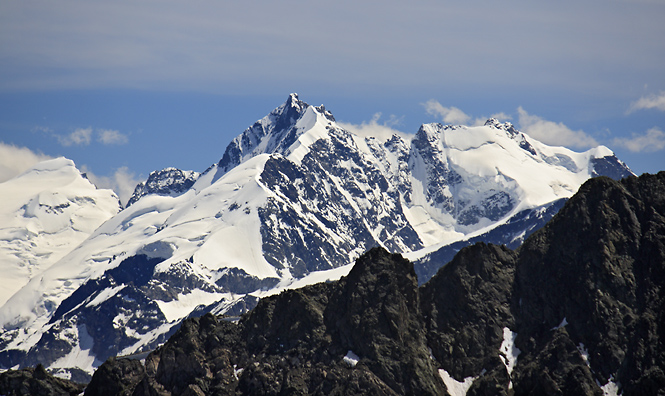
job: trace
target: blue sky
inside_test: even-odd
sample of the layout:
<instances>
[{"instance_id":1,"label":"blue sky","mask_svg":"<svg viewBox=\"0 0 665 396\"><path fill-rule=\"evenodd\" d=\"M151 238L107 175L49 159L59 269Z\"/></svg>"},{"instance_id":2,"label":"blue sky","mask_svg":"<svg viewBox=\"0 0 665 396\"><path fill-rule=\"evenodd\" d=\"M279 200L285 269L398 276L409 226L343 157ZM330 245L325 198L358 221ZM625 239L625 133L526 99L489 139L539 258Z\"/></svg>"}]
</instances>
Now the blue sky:
<instances>
[{"instance_id":1,"label":"blue sky","mask_svg":"<svg viewBox=\"0 0 665 396\"><path fill-rule=\"evenodd\" d=\"M387 127L414 134L421 123L434 122L472 124L494 115L545 142L583 151L596 143L608 146L637 173L665 171L665 4L664 0L538 1L472 1L461 3L446 1L244 1L72 1L23 1L0 1L0 181L8 179L40 159L63 155L72 159L100 185L114 188L124 197L153 170L170 166L199 171L218 161L229 141L296 91L307 103L326 106L340 122L368 127Z\"/></svg>"}]
</instances>

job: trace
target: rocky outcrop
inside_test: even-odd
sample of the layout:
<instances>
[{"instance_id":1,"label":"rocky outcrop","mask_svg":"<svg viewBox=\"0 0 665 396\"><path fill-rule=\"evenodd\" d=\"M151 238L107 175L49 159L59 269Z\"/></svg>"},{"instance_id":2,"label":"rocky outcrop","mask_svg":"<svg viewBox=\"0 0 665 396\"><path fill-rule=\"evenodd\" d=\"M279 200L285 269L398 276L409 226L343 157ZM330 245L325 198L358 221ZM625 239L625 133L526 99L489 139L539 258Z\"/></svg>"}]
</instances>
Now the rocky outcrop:
<instances>
[{"instance_id":1,"label":"rocky outcrop","mask_svg":"<svg viewBox=\"0 0 665 396\"><path fill-rule=\"evenodd\" d=\"M461 388L468 395L599 395L617 393L625 395L665 395L665 217L665 172L617 182L604 177L589 181L544 228L534 233L515 252L503 246L480 243L463 249L428 282L419 288L412 263L376 247L358 259L350 274L337 282L322 283L264 298L236 324L211 314L187 320L165 345L149 355L144 366L110 359L95 375L85 394L181 395L366 394L443 395Z\"/></svg>"},{"instance_id":2,"label":"rocky outcrop","mask_svg":"<svg viewBox=\"0 0 665 396\"><path fill-rule=\"evenodd\" d=\"M86 385L55 377L48 373L42 365L38 365L34 368L27 368L19 370L9 370L0 374L0 395L23 396L72 396L81 394Z\"/></svg>"},{"instance_id":3,"label":"rocky outcrop","mask_svg":"<svg viewBox=\"0 0 665 396\"><path fill-rule=\"evenodd\" d=\"M138 201L142 197L151 194L165 196L177 196L182 194L189 190L194 184L200 175L198 172L186 171L170 167L159 171L155 171L151 172L147 180L138 184L127 203L127 207Z\"/></svg>"},{"instance_id":4,"label":"rocky outcrop","mask_svg":"<svg viewBox=\"0 0 665 396\"><path fill-rule=\"evenodd\" d=\"M561 336L584 352L587 358L575 365L579 368L590 367L597 381L604 385L611 379L620 384L624 394L665 394L665 336L665 171L655 175L646 175L617 182L608 178L598 178L587 182L546 227L536 233L518 250L519 256L515 279L515 287L520 299L514 310L519 334L516 343L526 357L548 348L565 349ZM551 381L541 369L534 372L539 384ZM516 391L521 389L516 382Z\"/></svg>"},{"instance_id":5,"label":"rocky outcrop","mask_svg":"<svg viewBox=\"0 0 665 396\"><path fill-rule=\"evenodd\" d=\"M131 395L135 387L145 375L145 369L142 363L138 360L126 358L111 358L98 368L93 379L89 384L84 395L91 396L122 395Z\"/></svg>"},{"instance_id":6,"label":"rocky outcrop","mask_svg":"<svg viewBox=\"0 0 665 396\"><path fill-rule=\"evenodd\" d=\"M421 288L421 304L427 331L428 343L434 357L447 372L455 378L478 377L483 370L489 374L481 378L483 382L493 375L500 383L508 385L509 380L505 367L500 356L500 350L504 337L504 327L514 328L514 319L511 310L516 254L507 248L479 243L462 251ZM497 394L496 389L490 394Z\"/></svg>"},{"instance_id":7,"label":"rocky outcrop","mask_svg":"<svg viewBox=\"0 0 665 396\"><path fill-rule=\"evenodd\" d=\"M418 284L412 264L398 255L392 255L377 247L360 258L349 275L338 282L317 284L262 299L254 309L236 324L210 314L186 320L179 331L163 346L146 358L145 372L140 380L133 380L135 369L129 377L116 374L124 371L122 359L107 361L95 374L85 395L114 394L152 395L157 394L227 394L231 395L256 394L330 394L346 395L361 394L389 395L393 394L428 395L446 394L444 385L428 352L426 334L419 308ZM115 392L107 384L121 381Z\"/></svg>"},{"instance_id":8,"label":"rocky outcrop","mask_svg":"<svg viewBox=\"0 0 665 396\"><path fill-rule=\"evenodd\" d=\"M515 251L480 243L462 250L421 289L422 309L432 354L447 372L459 382L470 377L475 379L467 394L564 395L604 395L616 390L624 395L665 395L665 352L663 330L665 303L665 171L655 175L645 175L620 181L604 178L590 179L546 226L532 235ZM513 337L516 359L511 367L505 348L512 342L506 337Z\"/></svg>"}]
</instances>

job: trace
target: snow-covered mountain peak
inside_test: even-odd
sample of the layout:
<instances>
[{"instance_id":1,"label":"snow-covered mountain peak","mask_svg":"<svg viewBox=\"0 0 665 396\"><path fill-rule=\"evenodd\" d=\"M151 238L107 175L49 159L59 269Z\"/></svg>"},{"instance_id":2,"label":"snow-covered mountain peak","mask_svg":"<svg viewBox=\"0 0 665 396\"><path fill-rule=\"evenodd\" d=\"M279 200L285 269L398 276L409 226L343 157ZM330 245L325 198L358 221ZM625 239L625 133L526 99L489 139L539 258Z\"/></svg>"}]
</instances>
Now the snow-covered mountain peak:
<instances>
[{"instance_id":1,"label":"snow-covered mountain peak","mask_svg":"<svg viewBox=\"0 0 665 396\"><path fill-rule=\"evenodd\" d=\"M592 159L593 158L598 159L602 158L615 156L614 152L610 149L604 145L600 145L591 149L588 151Z\"/></svg>"},{"instance_id":2,"label":"snow-covered mountain peak","mask_svg":"<svg viewBox=\"0 0 665 396\"><path fill-rule=\"evenodd\" d=\"M62 157L38 163L18 176L0 184L0 201L3 205L0 209L0 271L3 275L3 286L0 290L0 306L33 277L68 253L84 240L105 221L117 213L121 207L118 198L111 190L97 189L76 167L73 161Z\"/></svg>"},{"instance_id":3,"label":"snow-covered mountain peak","mask_svg":"<svg viewBox=\"0 0 665 396\"><path fill-rule=\"evenodd\" d=\"M517 132L517 131L514 127L514 126L511 122L507 122L501 123L498 119L494 118L489 118L484 124L484 126L489 126L497 129L501 129L507 131Z\"/></svg>"},{"instance_id":4,"label":"snow-covered mountain peak","mask_svg":"<svg viewBox=\"0 0 665 396\"><path fill-rule=\"evenodd\" d=\"M485 126L489 126L500 127L502 124L498 119L494 118L489 118L484 124Z\"/></svg>"},{"instance_id":5,"label":"snow-covered mountain peak","mask_svg":"<svg viewBox=\"0 0 665 396\"><path fill-rule=\"evenodd\" d=\"M127 204L127 208L142 197L149 194L176 196L182 194L192 187L200 175L198 172L190 171L184 171L173 167L169 167L162 170L151 172L147 180L137 185Z\"/></svg>"},{"instance_id":6,"label":"snow-covered mountain peak","mask_svg":"<svg viewBox=\"0 0 665 396\"><path fill-rule=\"evenodd\" d=\"M8 182L12 182L12 180L21 180L22 182L34 178L42 178L41 182L46 182L55 185L62 185L67 181L73 181L82 175L81 173L76 167L73 161L64 157L60 157L39 162ZM42 176L47 173L50 175L46 178Z\"/></svg>"},{"instance_id":7,"label":"snow-covered mountain peak","mask_svg":"<svg viewBox=\"0 0 665 396\"><path fill-rule=\"evenodd\" d=\"M296 123L294 127L295 130L294 135L296 140L287 147L286 146L281 154L285 155L288 159L298 164L302 162L303 157L309 152L309 147L320 139L324 139L328 138L330 128L334 126L334 121L330 121L317 107L310 106Z\"/></svg>"},{"instance_id":8,"label":"snow-covered mountain peak","mask_svg":"<svg viewBox=\"0 0 665 396\"><path fill-rule=\"evenodd\" d=\"M227 147L222 158L216 166L216 174L213 181L218 179L224 174L234 167L257 155L278 153L286 157L293 153L300 147L299 154L293 155L295 161L309 145L325 135L321 132L328 126L336 122L333 116L323 105L317 107L311 106L298 98L297 94L291 94L284 103L256 122L233 140Z\"/></svg>"},{"instance_id":9,"label":"snow-covered mountain peak","mask_svg":"<svg viewBox=\"0 0 665 396\"><path fill-rule=\"evenodd\" d=\"M238 135L227 147L220 161L201 174L169 168L154 172L136 188L129 206L103 223L81 243L33 277L0 308L0 347L33 365L40 361L52 368L78 366L90 372L99 359L156 346L181 319L204 309L217 313L246 309L267 293L308 278L326 280L316 275L344 266L373 246L419 257L442 246L493 231L498 236L492 242L513 243L539 224L539 213L557 211L556 203L572 195L586 178L598 174L626 175L629 170L605 147L579 153L563 148L547 146L517 131L511 124L490 120L483 126L423 124L416 134L395 134L388 128L375 133L338 122L323 106L310 106L291 93L285 102ZM39 227L30 221L53 218L53 213L25 217L44 209L67 212L75 226L79 221L69 209L81 194L72 195L75 182L95 190L66 159L34 167L13 190L22 191L46 185L29 179L61 172L74 175L61 195L37 189L17 202L11 215L25 220L10 231L0 230L0 241L13 241ZM495 231L511 222L510 231ZM77 361L83 355L92 360Z\"/></svg>"}]
</instances>

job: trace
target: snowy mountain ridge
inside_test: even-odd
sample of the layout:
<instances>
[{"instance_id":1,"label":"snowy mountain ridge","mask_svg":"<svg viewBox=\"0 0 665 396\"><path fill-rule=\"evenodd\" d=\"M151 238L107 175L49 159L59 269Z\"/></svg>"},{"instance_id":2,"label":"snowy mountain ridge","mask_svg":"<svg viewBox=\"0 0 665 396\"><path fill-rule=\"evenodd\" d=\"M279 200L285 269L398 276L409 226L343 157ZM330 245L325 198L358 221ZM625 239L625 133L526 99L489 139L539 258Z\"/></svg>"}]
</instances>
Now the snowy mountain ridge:
<instances>
[{"instance_id":1,"label":"snowy mountain ridge","mask_svg":"<svg viewBox=\"0 0 665 396\"><path fill-rule=\"evenodd\" d=\"M184 193L189 190L200 175L198 172L190 171L184 171L170 167L159 171L155 171L151 172L147 180L138 184L135 189L127 204L129 206L144 196L149 194L166 195L170 195L175 196Z\"/></svg>"},{"instance_id":2,"label":"snowy mountain ridge","mask_svg":"<svg viewBox=\"0 0 665 396\"><path fill-rule=\"evenodd\" d=\"M118 197L111 190L98 190L76 168L72 161L64 158L57 158L40 163L12 179L0 184L0 200L3 206L0 216L0 271L3 275L2 289L0 287L0 305L4 304L12 294L25 285L28 279L37 275L67 254L84 240L105 221L119 212L120 206Z\"/></svg>"},{"instance_id":3,"label":"snowy mountain ridge","mask_svg":"<svg viewBox=\"0 0 665 396\"><path fill-rule=\"evenodd\" d=\"M476 127L424 124L414 136L373 137L356 135L341 127L324 107L309 106L292 93L285 103L243 132L228 145L220 161L201 174L171 168L155 172L137 187L129 205L95 229L87 239L28 281L0 309L0 366L11 367L41 362L53 369L64 369L70 376L81 370L88 373L109 356L136 352L159 344L192 312L240 312L252 307L260 297L309 279L320 281L345 275L339 269L375 245L417 258L456 242L513 224L509 233L495 232L505 244L528 230L518 219L529 218L533 230L551 205L571 196L599 168L631 172L607 148L599 147L582 153L543 144L515 130L512 124L489 120L485 126Z\"/></svg>"}]
</instances>

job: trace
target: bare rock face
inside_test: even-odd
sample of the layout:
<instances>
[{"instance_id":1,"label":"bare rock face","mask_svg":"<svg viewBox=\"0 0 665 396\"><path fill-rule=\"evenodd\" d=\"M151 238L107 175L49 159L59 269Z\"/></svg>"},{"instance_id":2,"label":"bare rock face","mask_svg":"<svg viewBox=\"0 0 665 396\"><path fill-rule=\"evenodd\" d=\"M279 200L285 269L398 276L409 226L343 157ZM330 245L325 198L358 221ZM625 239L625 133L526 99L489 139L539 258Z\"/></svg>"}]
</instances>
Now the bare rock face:
<instances>
[{"instance_id":1,"label":"bare rock face","mask_svg":"<svg viewBox=\"0 0 665 396\"><path fill-rule=\"evenodd\" d=\"M503 246L480 243L463 249L428 282L420 288L411 262L377 247L359 258L349 275L336 282L322 283L264 298L236 324L210 314L189 320L160 348L147 357L145 367L119 359L107 361L94 376L85 394L134 395L269 395L313 394L318 395L444 395L464 382L466 395L601 395L613 389L624 395L665 395L665 172L617 181L602 177L588 182L544 228L534 233L515 252Z\"/></svg>"},{"instance_id":2,"label":"bare rock face","mask_svg":"<svg viewBox=\"0 0 665 396\"><path fill-rule=\"evenodd\" d=\"M366 360L365 365L395 391L400 394L438 394L442 391L441 380L435 373L434 362L430 359L419 304L419 296L417 279L412 264L398 255L389 255L382 249L375 248L357 260L356 264L347 277L341 280L331 296L324 317L333 341L332 352L343 353L348 349Z\"/></svg>"},{"instance_id":3,"label":"bare rock face","mask_svg":"<svg viewBox=\"0 0 665 396\"><path fill-rule=\"evenodd\" d=\"M514 319L511 310L511 302L513 298L513 280L517 255L513 251L503 247L478 243L462 251L421 288L421 305L427 331L428 343L433 355L445 370L456 378L475 377L484 370L490 373L497 369L502 383L508 384L509 379L499 353L503 338L503 327L514 328Z\"/></svg>"},{"instance_id":4,"label":"bare rock face","mask_svg":"<svg viewBox=\"0 0 665 396\"><path fill-rule=\"evenodd\" d=\"M89 396L122 395L131 395L135 386L138 384L145 374L145 369L142 363L138 360L134 360L126 358L116 359L118 358L110 358L96 370L94 377L88 386L85 394Z\"/></svg>"},{"instance_id":5,"label":"bare rock face","mask_svg":"<svg viewBox=\"0 0 665 396\"><path fill-rule=\"evenodd\" d=\"M236 324L210 314L185 321L179 331L161 348L148 356L142 378L136 380L139 369L127 369L121 359L107 361L95 374L85 394L184 395L210 394L249 395L289 394L390 395L430 395L445 394L445 387L429 354L419 306L418 282L412 264L400 256L375 247L359 259L350 274L338 282L317 284L266 298ZM117 384L115 392L108 386L109 382ZM124 370L129 372L127 376L117 375Z\"/></svg>"},{"instance_id":6,"label":"bare rock face","mask_svg":"<svg viewBox=\"0 0 665 396\"><path fill-rule=\"evenodd\" d=\"M608 178L599 178L588 181L547 226L535 234L518 250L519 258L515 279L515 288L520 297L519 304L514 307L519 336L516 341L525 357L562 343L556 340L558 331L565 330L566 337L588 356L578 367L589 366L599 384L605 384L610 380L620 384L624 394L665 394L665 349L664 345L665 301L665 171L655 175L646 175L617 182ZM547 372L533 371L538 384L548 382ZM520 388L516 383L516 391L528 393L530 388Z\"/></svg>"},{"instance_id":7,"label":"bare rock face","mask_svg":"<svg viewBox=\"0 0 665 396\"><path fill-rule=\"evenodd\" d=\"M55 377L48 373L42 365L38 365L34 368L27 368L20 370L9 370L0 374L0 394L4 395L29 396L68 396L79 395L83 390L86 385L75 383L71 381Z\"/></svg>"}]
</instances>

